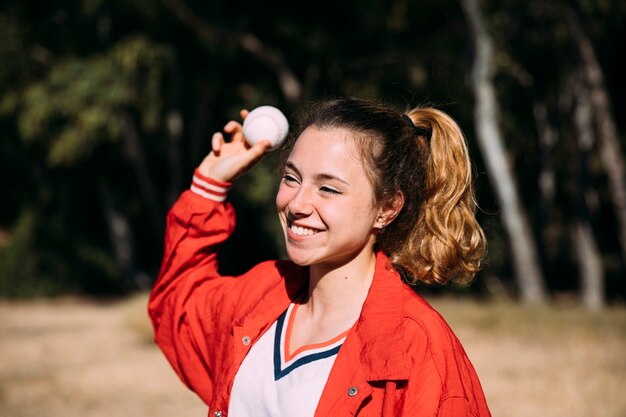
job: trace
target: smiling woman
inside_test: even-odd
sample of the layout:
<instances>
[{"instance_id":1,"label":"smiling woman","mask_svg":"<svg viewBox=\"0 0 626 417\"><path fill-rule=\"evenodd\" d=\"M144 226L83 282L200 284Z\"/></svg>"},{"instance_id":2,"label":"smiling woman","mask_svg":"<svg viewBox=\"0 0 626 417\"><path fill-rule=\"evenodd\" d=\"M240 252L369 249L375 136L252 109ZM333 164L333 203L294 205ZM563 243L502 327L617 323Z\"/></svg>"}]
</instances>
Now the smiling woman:
<instances>
[{"instance_id":1,"label":"smiling woman","mask_svg":"<svg viewBox=\"0 0 626 417\"><path fill-rule=\"evenodd\" d=\"M483 233L475 219L470 160L464 138L455 121L436 109L415 109L404 115L377 103L355 99L324 101L308 109L297 134L285 144L285 161L276 203L290 261L266 261L239 277L219 276L216 250L234 229L234 212L226 197L232 181L249 170L271 148L268 140L250 146L244 141L241 123L229 122L223 130L232 137L228 143L221 132L212 137L212 151L196 170L191 189L182 195L169 213L165 253L160 277L152 291L149 308L158 343L181 379L205 401L214 417L291 416L489 416L489 412L477 376L460 343L443 319L409 285L416 282L468 281L479 267L485 248Z\"/></svg>"},{"instance_id":2,"label":"smiling woman","mask_svg":"<svg viewBox=\"0 0 626 417\"><path fill-rule=\"evenodd\" d=\"M349 138L349 132L343 129L331 129L321 130L315 127L309 127L300 135L285 166L284 173L276 199L279 216L285 235L287 253L292 261L299 265L315 265L319 267L335 268L344 265L356 266L359 261L368 265L373 263L375 236L372 232L377 224L377 219L383 212L374 205L372 186L368 180L362 164L358 159L354 141ZM348 275L361 276L366 274L354 272Z\"/></svg>"}]
</instances>

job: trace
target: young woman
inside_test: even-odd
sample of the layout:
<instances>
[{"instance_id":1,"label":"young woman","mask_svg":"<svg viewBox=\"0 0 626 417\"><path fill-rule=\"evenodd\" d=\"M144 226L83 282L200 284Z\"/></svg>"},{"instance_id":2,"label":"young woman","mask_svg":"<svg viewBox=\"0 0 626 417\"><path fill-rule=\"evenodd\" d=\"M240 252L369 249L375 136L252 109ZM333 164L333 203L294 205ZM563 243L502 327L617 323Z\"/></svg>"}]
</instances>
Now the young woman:
<instances>
[{"instance_id":1,"label":"young woman","mask_svg":"<svg viewBox=\"0 0 626 417\"><path fill-rule=\"evenodd\" d=\"M235 225L233 207L225 201L232 181L249 170L269 149L269 141L247 146L239 123L231 122L223 129L232 137L228 142L220 132L212 136L212 151L197 168L190 190L183 193L168 215L165 252L160 276L152 293L149 306L157 342L184 383L207 403L211 417L395 416L490 416L477 376L462 347L444 320L409 286L417 282L440 283L469 280L478 269L485 250L484 235L476 220L470 161L464 138L456 123L448 115L431 108L415 109L404 115L377 103L353 99L338 99L319 103L310 108L297 134L285 144L286 154L276 204L290 261L265 261L239 277L219 276L217 261L218 245L229 237Z\"/></svg>"}]
</instances>

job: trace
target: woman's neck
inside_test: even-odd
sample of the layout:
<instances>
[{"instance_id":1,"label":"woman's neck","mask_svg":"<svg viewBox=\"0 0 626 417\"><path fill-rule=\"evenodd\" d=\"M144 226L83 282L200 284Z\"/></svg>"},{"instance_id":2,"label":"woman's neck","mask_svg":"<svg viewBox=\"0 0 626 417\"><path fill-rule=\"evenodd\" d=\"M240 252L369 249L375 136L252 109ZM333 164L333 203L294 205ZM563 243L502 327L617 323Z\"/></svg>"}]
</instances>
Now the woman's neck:
<instances>
[{"instance_id":1,"label":"woman's neck","mask_svg":"<svg viewBox=\"0 0 626 417\"><path fill-rule=\"evenodd\" d=\"M372 251L365 251L349 262L340 266L314 265L310 266L310 277L308 298L305 303L306 309L312 320L340 320L347 318L354 317L354 322L357 319L372 282L376 264L376 254Z\"/></svg>"}]
</instances>

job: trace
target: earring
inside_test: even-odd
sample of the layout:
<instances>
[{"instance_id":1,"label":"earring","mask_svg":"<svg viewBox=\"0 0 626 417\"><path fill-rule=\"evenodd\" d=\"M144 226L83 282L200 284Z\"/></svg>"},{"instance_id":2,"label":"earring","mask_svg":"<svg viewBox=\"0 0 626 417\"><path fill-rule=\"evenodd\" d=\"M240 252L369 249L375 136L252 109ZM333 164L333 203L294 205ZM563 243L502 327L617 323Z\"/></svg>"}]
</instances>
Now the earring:
<instances>
[{"instance_id":1,"label":"earring","mask_svg":"<svg viewBox=\"0 0 626 417\"><path fill-rule=\"evenodd\" d=\"M378 214L376 218L376 223L380 224L380 226L378 227L374 227L376 234L381 234L384 232L386 225L386 216L383 214Z\"/></svg>"},{"instance_id":2,"label":"earring","mask_svg":"<svg viewBox=\"0 0 626 417\"><path fill-rule=\"evenodd\" d=\"M377 218L377 222L381 223L381 226L376 228L378 234L382 234L384 231L386 226L385 222L385 218L384 216L380 216Z\"/></svg>"}]
</instances>

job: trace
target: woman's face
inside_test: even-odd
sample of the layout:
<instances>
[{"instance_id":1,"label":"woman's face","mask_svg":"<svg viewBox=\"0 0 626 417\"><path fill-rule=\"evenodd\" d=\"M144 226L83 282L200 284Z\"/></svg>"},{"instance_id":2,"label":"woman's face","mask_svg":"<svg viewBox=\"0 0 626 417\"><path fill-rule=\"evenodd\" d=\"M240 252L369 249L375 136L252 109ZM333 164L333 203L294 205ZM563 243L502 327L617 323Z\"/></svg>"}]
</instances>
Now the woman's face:
<instances>
[{"instance_id":1,"label":"woman's face","mask_svg":"<svg viewBox=\"0 0 626 417\"><path fill-rule=\"evenodd\" d=\"M279 216L285 236L287 252L294 263L301 265L311 265L322 264L330 267L342 265L366 251L372 252L375 239L374 228L379 211L374 204L373 191L349 131L342 129L320 129L310 126L298 138L285 165L284 173L276 199Z\"/></svg>"}]
</instances>

